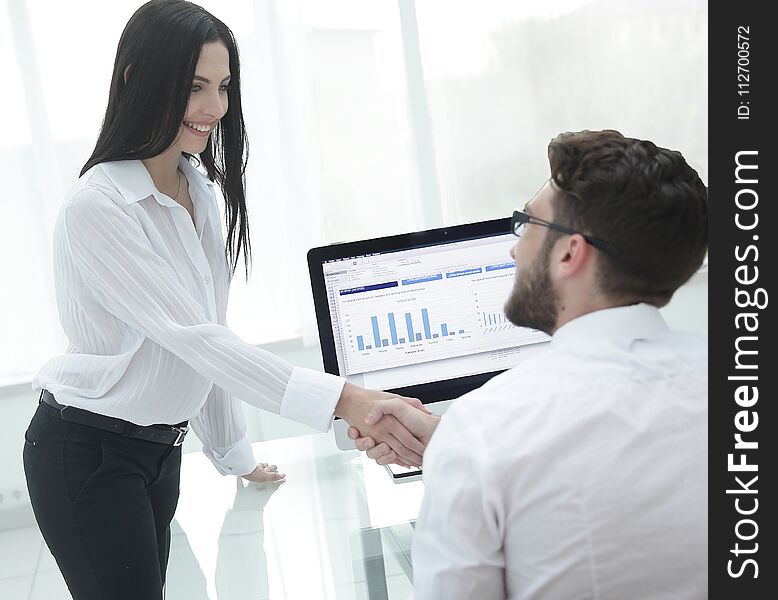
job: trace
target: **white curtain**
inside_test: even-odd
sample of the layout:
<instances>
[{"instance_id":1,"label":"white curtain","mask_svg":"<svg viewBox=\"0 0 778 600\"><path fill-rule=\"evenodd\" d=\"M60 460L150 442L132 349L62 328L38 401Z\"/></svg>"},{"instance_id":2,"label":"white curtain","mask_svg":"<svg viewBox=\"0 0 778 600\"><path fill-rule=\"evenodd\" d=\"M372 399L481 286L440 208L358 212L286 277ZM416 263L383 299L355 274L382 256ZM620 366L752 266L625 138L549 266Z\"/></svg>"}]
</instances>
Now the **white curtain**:
<instances>
[{"instance_id":1,"label":"white curtain","mask_svg":"<svg viewBox=\"0 0 778 600\"><path fill-rule=\"evenodd\" d=\"M508 215L537 189L547 176L546 143L561 130L613 128L681 150L706 180L707 156L707 3L702 0L485 0L481 2L441 0L207 0L199 3L234 29L241 53L244 114L249 134L250 158L247 176L254 268L248 285L236 275L228 316L230 326L246 340L256 344L299 337L311 345L317 340L305 258L308 249L317 245ZM115 50L122 28L141 2L82 0L0 0L0 70L4 82L0 103L4 124L0 149L0 384L27 381L43 362L67 347L57 316L51 277L51 233L63 196L91 152L104 111Z\"/></svg>"}]
</instances>

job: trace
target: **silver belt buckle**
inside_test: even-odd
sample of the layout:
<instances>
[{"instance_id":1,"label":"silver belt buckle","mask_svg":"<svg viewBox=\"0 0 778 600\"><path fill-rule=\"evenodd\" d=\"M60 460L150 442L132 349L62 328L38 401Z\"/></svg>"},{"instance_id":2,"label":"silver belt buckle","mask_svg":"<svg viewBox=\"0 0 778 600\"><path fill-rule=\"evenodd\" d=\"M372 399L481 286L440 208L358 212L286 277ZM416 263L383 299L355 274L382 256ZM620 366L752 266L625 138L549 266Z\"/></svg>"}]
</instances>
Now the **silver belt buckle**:
<instances>
[{"instance_id":1,"label":"silver belt buckle","mask_svg":"<svg viewBox=\"0 0 778 600\"><path fill-rule=\"evenodd\" d=\"M173 444L174 447L182 445L185 437L190 427L173 427L173 430L178 432L178 436Z\"/></svg>"}]
</instances>

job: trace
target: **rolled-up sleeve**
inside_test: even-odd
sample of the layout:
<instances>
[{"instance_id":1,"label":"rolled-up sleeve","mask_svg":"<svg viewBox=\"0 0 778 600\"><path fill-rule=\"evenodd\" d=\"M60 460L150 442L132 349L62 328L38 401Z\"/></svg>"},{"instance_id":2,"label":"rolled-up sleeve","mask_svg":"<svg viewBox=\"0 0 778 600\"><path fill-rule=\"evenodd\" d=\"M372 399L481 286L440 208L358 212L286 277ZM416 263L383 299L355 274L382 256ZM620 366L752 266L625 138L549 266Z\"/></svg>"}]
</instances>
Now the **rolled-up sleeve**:
<instances>
[{"instance_id":1,"label":"rolled-up sleeve","mask_svg":"<svg viewBox=\"0 0 778 600\"><path fill-rule=\"evenodd\" d=\"M240 401L235 400L221 388L214 385L208 394L208 398L198 414L190 420L191 427L203 444L203 452L211 461L221 474L245 475L253 471L257 464L247 437L245 416Z\"/></svg>"},{"instance_id":2,"label":"rolled-up sleeve","mask_svg":"<svg viewBox=\"0 0 778 600\"><path fill-rule=\"evenodd\" d=\"M241 339L225 326L211 322L198 302L179 281L176 272L152 247L140 224L112 201L97 190L82 190L66 202L62 222L63 236L75 269L89 287L89 292L109 312L145 336L177 356L227 394L255 406L322 430L328 429L344 382L341 378L307 369L295 368L284 360ZM224 439L229 444L211 447L211 452L232 451L242 453L242 459L235 459L235 465L244 465L249 454L238 448L237 429ZM212 403L224 408L232 399Z\"/></svg>"}]
</instances>

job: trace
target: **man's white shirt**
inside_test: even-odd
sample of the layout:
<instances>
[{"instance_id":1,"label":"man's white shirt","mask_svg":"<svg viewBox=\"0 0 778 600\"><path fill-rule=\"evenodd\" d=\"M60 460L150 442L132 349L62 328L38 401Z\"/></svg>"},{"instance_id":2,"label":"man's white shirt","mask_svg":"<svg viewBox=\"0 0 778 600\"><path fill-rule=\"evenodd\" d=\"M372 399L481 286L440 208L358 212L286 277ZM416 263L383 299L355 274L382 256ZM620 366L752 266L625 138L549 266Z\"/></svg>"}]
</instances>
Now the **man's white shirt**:
<instances>
[{"instance_id":1,"label":"man's white shirt","mask_svg":"<svg viewBox=\"0 0 778 600\"><path fill-rule=\"evenodd\" d=\"M413 542L415 599L610 599L641 598L676 600L707 598L707 341L691 334L669 331L656 308L642 304L593 312L569 322L556 332L547 350L454 402L435 432L424 457L425 494Z\"/></svg>"},{"instance_id":2,"label":"man's white shirt","mask_svg":"<svg viewBox=\"0 0 778 600\"><path fill-rule=\"evenodd\" d=\"M324 431L329 428L344 379L292 365L272 354L242 340L225 326L229 281L220 216L213 183L182 157L179 165L187 179L196 223L184 207L157 189L143 163L137 160L102 163L91 168L71 188L60 210L54 232L54 277L60 320L70 343L65 353L46 362L33 380L33 390L48 389L58 402L143 425L187 421L204 444L203 450L220 472L242 475L251 472L256 465L248 439L240 400Z\"/></svg>"}]
</instances>

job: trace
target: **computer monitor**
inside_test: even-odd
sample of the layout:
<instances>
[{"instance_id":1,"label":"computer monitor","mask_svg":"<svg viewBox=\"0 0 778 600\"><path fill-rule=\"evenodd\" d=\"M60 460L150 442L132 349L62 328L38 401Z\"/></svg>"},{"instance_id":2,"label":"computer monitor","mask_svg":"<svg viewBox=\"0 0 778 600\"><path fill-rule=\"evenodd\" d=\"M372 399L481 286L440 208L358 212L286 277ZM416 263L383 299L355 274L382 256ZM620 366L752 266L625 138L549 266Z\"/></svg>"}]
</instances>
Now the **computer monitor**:
<instances>
[{"instance_id":1,"label":"computer monitor","mask_svg":"<svg viewBox=\"0 0 778 600\"><path fill-rule=\"evenodd\" d=\"M429 403L455 398L475 388L539 350L550 338L543 332L511 325L502 309L514 283L515 264L508 252L517 239L510 232L509 218L316 248L307 253L325 371L364 387L391 391Z\"/></svg>"}]
</instances>

